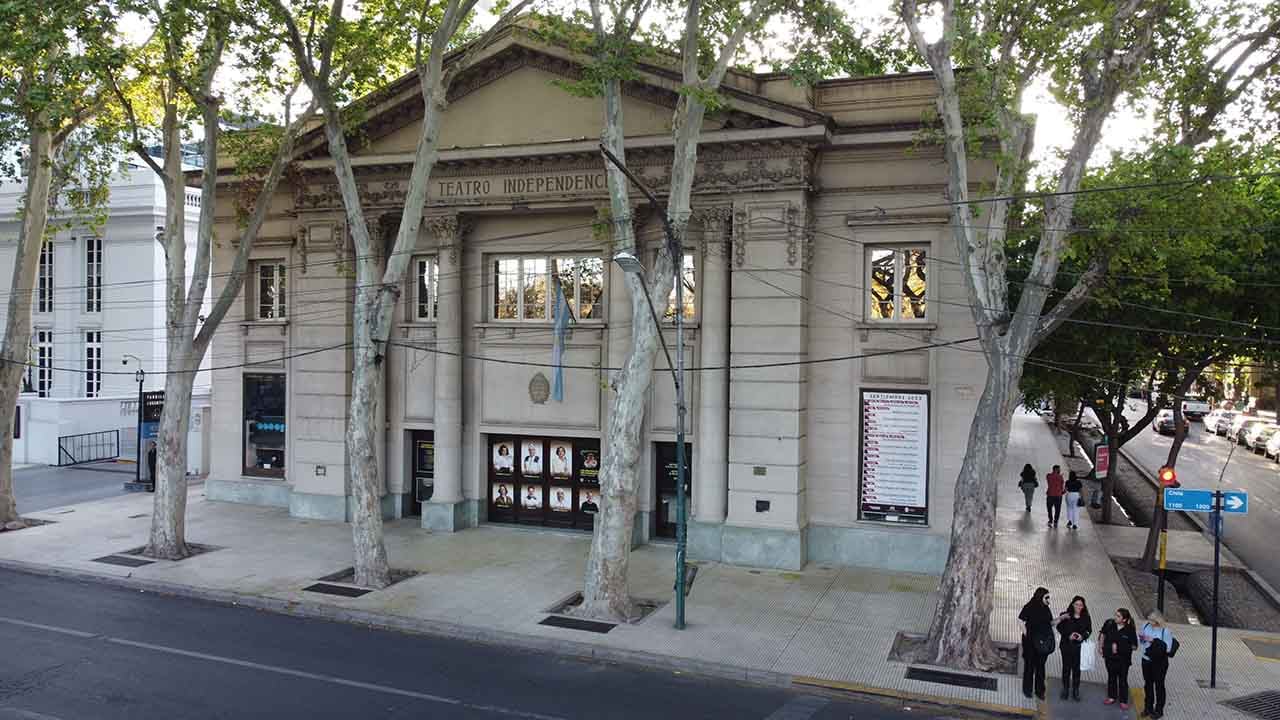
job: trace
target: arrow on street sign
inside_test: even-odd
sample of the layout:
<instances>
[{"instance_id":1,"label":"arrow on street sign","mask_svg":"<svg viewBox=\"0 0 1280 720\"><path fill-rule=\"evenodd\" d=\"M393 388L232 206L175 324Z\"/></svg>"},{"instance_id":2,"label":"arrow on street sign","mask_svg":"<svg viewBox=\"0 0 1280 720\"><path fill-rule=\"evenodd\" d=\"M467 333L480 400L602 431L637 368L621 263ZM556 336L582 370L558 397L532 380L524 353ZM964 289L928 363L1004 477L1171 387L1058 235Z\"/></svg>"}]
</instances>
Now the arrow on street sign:
<instances>
[{"instance_id":1,"label":"arrow on street sign","mask_svg":"<svg viewBox=\"0 0 1280 720\"><path fill-rule=\"evenodd\" d=\"M1223 492L1223 512L1234 513L1247 513L1248 503L1248 496L1246 492L1233 492Z\"/></svg>"}]
</instances>

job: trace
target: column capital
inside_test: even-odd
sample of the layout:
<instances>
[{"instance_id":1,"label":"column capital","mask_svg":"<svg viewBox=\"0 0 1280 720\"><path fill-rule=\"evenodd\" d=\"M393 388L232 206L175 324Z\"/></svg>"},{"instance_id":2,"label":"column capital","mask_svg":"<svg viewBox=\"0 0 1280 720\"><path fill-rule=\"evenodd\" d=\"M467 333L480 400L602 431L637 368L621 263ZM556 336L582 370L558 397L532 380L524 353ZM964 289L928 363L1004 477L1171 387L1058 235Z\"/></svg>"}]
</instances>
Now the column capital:
<instances>
[{"instance_id":1,"label":"column capital","mask_svg":"<svg viewBox=\"0 0 1280 720\"><path fill-rule=\"evenodd\" d=\"M708 256L717 254L727 258L729 254L729 234L732 226L733 212L731 205L714 205L694 208L691 214L691 221L701 227L700 242L701 255Z\"/></svg>"},{"instance_id":2,"label":"column capital","mask_svg":"<svg viewBox=\"0 0 1280 720\"><path fill-rule=\"evenodd\" d=\"M423 220L428 232L435 238L437 247L442 252L448 248L450 261L456 264L458 259L458 252L463 238L471 226L469 220L463 213L453 212L453 213L429 215Z\"/></svg>"}]
</instances>

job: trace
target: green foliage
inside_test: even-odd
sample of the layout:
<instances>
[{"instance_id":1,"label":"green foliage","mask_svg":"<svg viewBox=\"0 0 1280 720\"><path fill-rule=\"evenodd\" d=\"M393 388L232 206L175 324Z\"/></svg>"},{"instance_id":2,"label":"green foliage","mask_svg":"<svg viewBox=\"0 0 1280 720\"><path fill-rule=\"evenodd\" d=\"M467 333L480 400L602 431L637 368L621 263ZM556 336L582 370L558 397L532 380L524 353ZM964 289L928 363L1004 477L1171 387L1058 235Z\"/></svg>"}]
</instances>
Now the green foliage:
<instances>
[{"instance_id":1,"label":"green foliage","mask_svg":"<svg viewBox=\"0 0 1280 720\"><path fill-rule=\"evenodd\" d=\"M788 7L781 19L786 32L772 35L770 45L777 49L763 58L775 71L787 74L799 85L813 85L822 80L844 77L863 77L895 72L905 72L914 64L919 64L914 50L906 42L896 17L888 16L876 18L864 27L855 22L839 4L825 0L804 0Z\"/></svg>"}]
</instances>

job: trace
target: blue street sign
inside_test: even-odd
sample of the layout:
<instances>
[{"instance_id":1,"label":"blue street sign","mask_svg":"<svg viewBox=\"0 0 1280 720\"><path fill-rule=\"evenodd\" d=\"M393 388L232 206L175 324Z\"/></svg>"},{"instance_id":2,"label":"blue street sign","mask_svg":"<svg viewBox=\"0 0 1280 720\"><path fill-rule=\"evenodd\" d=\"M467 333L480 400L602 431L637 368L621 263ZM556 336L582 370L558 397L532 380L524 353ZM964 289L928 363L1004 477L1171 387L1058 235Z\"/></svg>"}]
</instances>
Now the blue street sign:
<instances>
[{"instance_id":1,"label":"blue street sign","mask_svg":"<svg viewBox=\"0 0 1280 720\"><path fill-rule=\"evenodd\" d=\"M1214 512L1214 491L1204 489L1164 488L1164 506L1167 511ZM1248 510L1248 497L1247 492L1237 491L1223 491L1222 509L1223 513L1232 513L1245 514Z\"/></svg>"}]
</instances>

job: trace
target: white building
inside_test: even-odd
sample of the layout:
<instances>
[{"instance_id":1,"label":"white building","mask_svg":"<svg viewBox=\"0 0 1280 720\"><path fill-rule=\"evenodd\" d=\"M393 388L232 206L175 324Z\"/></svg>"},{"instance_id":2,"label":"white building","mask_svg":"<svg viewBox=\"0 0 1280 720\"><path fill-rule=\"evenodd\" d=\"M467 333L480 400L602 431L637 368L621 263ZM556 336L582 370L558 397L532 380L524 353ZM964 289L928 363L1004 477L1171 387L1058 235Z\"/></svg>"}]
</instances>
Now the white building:
<instances>
[{"instance_id":1,"label":"white building","mask_svg":"<svg viewBox=\"0 0 1280 720\"><path fill-rule=\"evenodd\" d=\"M30 307L33 314L28 380L31 392L23 395L18 413L22 421L15 443L14 462L58 464L58 437L119 429L121 457L134 458L138 388L134 373L140 367L147 372L145 390L163 389L166 358L165 327L165 256L155 237L165 223L164 183L148 168L136 161L122 163L120 172L111 180L104 222L96 226L89 218L57 216L50 220L51 240L43 246ZM6 319L19 227L18 211L25 186L13 182L0 184L0 305L0 323ZM187 235L194 241L201 198L198 190L187 189ZM209 374L201 373L195 382L196 408L209 405ZM194 469L203 469L201 444L195 437ZM195 258L189 242L188 273Z\"/></svg>"}]
</instances>

